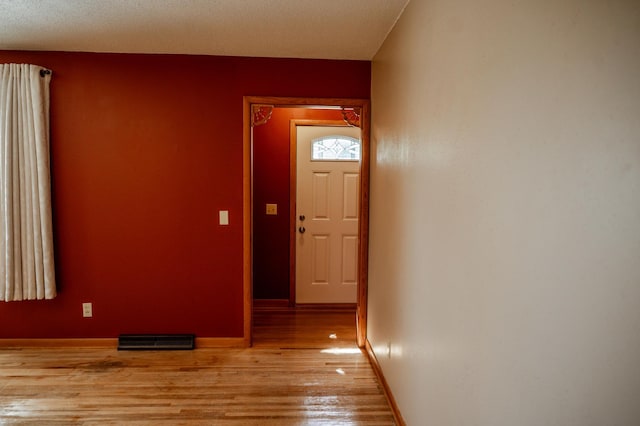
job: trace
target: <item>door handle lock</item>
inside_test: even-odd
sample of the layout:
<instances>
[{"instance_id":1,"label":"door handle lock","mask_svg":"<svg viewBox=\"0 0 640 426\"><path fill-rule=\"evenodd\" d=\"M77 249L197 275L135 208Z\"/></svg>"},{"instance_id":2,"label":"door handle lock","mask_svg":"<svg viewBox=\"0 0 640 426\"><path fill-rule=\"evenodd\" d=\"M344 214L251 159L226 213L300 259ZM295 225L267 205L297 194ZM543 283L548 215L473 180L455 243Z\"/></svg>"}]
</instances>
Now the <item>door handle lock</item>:
<instances>
[{"instance_id":1,"label":"door handle lock","mask_svg":"<svg viewBox=\"0 0 640 426\"><path fill-rule=\"evenodd\" d=\"M304 221L306 219L305 215L300 215L299 218L300 221Z\"/></svg>"},{"instance_id":2,"label":"door handle lock","mask_svg":"<svg viewBox=\"0 0 640 426\"><path fill-rule=\"evenodd\" d=\"M303 226L300 226L299 229L298 229L301 234L304 234L306 230Z\"/></svg>"}]
</instances>

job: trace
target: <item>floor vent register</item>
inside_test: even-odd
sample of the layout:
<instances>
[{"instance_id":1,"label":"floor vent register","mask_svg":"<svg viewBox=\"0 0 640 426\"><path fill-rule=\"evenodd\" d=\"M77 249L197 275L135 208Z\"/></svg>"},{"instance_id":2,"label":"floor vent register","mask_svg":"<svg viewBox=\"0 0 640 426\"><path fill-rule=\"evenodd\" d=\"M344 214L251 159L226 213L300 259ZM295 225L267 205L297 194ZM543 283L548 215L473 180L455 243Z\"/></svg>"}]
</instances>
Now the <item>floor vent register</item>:
<instances>
[{"instance_id":1,"label":"floor vent register","mask_svg":"<svg viewBox=\"0 0 640 426\"><path fill-rule=\"evenodd\" d=\"M195 347L195 335L189 334L125 334L118 337L118 350L193 350Z\"/></svg>"}]
</instances>

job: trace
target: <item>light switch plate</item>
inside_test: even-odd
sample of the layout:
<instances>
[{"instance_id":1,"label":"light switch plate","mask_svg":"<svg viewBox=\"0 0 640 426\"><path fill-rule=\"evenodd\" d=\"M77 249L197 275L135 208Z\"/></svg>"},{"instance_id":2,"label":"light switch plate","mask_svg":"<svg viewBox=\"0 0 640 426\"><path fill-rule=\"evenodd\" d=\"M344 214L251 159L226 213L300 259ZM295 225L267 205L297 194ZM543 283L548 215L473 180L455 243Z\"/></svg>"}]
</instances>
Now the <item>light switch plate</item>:
<instances>
[{"instance_id":1,"label":"light switch plate","mask_svg":"<svg viewBox=\"0 0 640 426\"><path fill-rule=\"evenodd\" d=\"M229 220L228 211L226 210L222 210L220 211L219 212L219 224L222 225L227 225L229 224Z\"/></svg>"},{"instance_id":2,"label":"light switch plate","mask_svg":"<svg viewBox=\"0 0 640 426\"><path fill-rule=\"evenodd\" d=\"M277 215L277 204L266 204L266 214L269 215Z\"/></svg>"},{"instance_id":3,"label":"light switch plate","mask_svg":"<svg viewBox=\"0 0 640 426\"><path fill-rule=\"evenodd\" d=\"M92 317L92 303L82 303L83 313L83 317L88 318Z\"/></svg>"}]
</instances>

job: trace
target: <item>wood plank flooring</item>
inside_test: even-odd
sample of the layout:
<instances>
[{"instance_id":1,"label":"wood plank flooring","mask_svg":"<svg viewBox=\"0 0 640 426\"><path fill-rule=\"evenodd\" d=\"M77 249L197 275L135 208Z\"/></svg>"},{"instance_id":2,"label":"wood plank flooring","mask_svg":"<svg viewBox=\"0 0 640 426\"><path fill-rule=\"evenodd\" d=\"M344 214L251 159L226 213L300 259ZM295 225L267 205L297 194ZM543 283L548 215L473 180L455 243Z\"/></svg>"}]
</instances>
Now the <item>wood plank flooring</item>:
<instances>
[{"instance_id":1,"label":"wood plank flooring","mask_svg":"<svg viewBox=\"0 0 640 426\"><path fill-rule=\"evenodd\" d=\"M366 356L355 345L355 314L351 312L326 313L322 312L288 311L276 312L260 311L254 315L254 347L244 349L198 349L194 351L119 351L115 349L93 348L80 349L0 348L0 424L84 425L131 424L274 425L394 425L393 416Z\"/></svg>"}]
</instances>

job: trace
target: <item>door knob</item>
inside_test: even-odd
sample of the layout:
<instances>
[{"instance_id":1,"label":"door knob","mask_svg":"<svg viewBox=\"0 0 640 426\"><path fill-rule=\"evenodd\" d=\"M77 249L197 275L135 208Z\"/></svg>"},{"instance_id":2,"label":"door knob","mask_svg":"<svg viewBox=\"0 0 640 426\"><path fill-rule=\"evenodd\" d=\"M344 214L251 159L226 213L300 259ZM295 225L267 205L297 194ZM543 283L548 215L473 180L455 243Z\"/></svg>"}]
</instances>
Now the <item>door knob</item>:
<instances>
[{"instance_id":1,"label":"door knob","mask_svg":"<svg viewBox=\"0 0 640 426\"><path fill-rule=\"evenodd\" d=\"M304 221L306 217L304 216L306 215L300 215L299 217L300 221Z\"/></svg>"},{"instance_id":2,"label":"door knob","mask_svg":"<svg viewBox=\"0 0 640 426\"><path fill-rule=\"evenodd\" d=\"M302 234L304 234L306 230L303 226L300 226L299 228L299 232Z\"/></svg>"}]
</instances>

